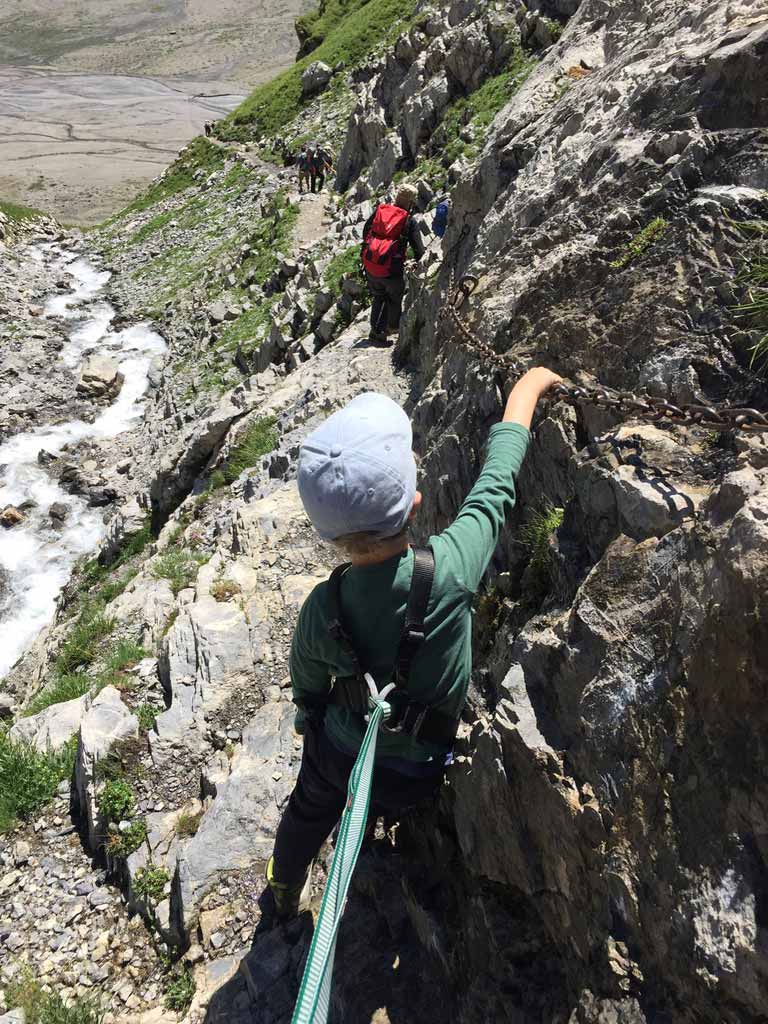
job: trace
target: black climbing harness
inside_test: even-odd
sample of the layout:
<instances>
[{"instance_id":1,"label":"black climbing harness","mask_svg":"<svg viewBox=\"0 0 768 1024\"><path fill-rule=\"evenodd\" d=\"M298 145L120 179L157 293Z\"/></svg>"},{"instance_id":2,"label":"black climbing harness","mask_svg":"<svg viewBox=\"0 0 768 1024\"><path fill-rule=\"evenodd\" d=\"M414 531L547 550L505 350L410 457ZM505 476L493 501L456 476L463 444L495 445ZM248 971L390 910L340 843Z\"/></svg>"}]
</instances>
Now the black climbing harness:
<instances>
[{"instance_id":1,"label":"black climbing harness","mask_svg":"<svg viewBox=\"0 0 768 1024\"><path fill-rule=\"evenodd\" d=\"M459 720L412 699L407 690L413 659L426 639L425 620L434 577L434 556L431 548L414 548L414 568L393 678L395 686L387 698L393 712L382 729L387 732L410 736L420 740L449 748L455 737ZM345 563L334 570L329 580L327 595L329 618L328 631L348 655L355 670L352 676L336 677L329 694L322 702L322 706L334 705L344 707L364 718L369 709L369 689L364 677L367 669L363 664L343 620L341 605L341 582L352 563Z\"/></svg>"}]
</instances>

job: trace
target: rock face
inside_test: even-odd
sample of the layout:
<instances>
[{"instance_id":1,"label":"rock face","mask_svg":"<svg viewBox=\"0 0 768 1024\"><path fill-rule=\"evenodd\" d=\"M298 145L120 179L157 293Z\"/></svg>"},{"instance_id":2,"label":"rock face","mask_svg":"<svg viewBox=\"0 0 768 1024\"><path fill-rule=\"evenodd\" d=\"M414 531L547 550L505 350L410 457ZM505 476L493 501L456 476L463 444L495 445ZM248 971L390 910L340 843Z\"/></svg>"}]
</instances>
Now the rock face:
<instances>
[{"instance_id":1,"label":"rock face","mask_svg":"<svg viewBox=\"0 0 768 1024\"><path fill-rule=\"evenodd\" d=\"M698 6L667 0L527 0L511 9L459 0L422 6L394 42L345 77L347 130L338 165L344 204L275 206L270 199L288 180L243 146L220 172L201 169L189 191L137 216L129 237L153 220L150 250L108 239L122 304L165 308L172 355L155 376L153 405L139 436L101 473L58 467L80 494L114 485L133 498L116 509L102 553L116 637L147 649L112 689L14 724L40 748L80 729L74 797L89 845L102 855L98 762L129 740L138 749L136 803L147 832L129 854L118 850L134 821L111 822L108 879L88 900L140 914L185 955L200 986L188 1024L288 1024L309 940L309 921L273 927L262 875L279 817L298 770L301 745L292 728L288 658L297 609L336 557L311 533L294 484L299 444L319 421L361 391L376 388L409 405L424 497L413 538L421 543L451 522L477 475L508 373L472 349L445 310L451 288L467 272L479 282L458 313L468 328L499 355L552 367L585 389L646 390L663 401L767 407L766 385L745 356L764 330L744 318L745 276L768 219L765 149L768 43L764 12L745 0ZM473 686L441 797L378 835L361 856L339 940L332 1013L342 1021L443 1020L448 998L455 1024L760 1024L768 1015L765 735L768 682L768 455L761 435L637 417L645 405L610 394L541 403L518 489L518 503L494 553L474 616ZM424 207L450 189L449 230L409 275L405 312L395 351L367 347L363 289L356 276L327 274L333 258L354 255L373 203L404 175L415 182ZM225 203L213 260L189 286L169 274L153 293L139 269L177 245L187 261L189 211L230 194L235 179L243 191ZM257 274L252 225L291 213L305 249L282 242L267 274ZM11 952L37 948L32 914L19 905L0 921L0 939ZM331 111L336 88L305 104L286 138L308 137ZM9 892L35 860L33 823L14 852L1 852ZM40 680L70 634L65 616L37 648L30 677ZM208 390L201 375L223 351L233 362ZM151 515L154 531L139 554L127 555ZM328 866L327 848L316 864L316 898ZM146 871L157 872L154 896L146 895Z\"/></svg>"}]
</instances>

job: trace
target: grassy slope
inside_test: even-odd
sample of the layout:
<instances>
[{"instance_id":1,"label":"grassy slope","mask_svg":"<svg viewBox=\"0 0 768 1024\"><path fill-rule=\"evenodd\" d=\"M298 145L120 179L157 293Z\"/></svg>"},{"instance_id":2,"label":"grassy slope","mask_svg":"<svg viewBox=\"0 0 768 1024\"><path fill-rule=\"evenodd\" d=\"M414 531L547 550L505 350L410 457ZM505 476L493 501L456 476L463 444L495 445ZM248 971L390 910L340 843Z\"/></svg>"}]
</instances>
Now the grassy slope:
<instances>
[{"instance_id":1,"label":"grassy slope","mask_svg":"<svg viewBox=\"0 0 768 1024\"><path fill-rule=\"evenodd\" d=\"M381 51L402 26L403 21L412 17L415 9L415 0L370 0L360 7L356 7L357 0L337 0L324 15L329 24L338 16L342 18L333 25L317 49L271 81L259 87L230 115L218 125L218 134L223 139L252 138L254 134L267 135L281 132L304 106L301 95L301 74L310 63L318 59L332 67L341 62L347 67L361 63L369 54Z\"/></svg>"},{"instance_id":2,"label":"grassy slope","mask_svg":"<svg viewBox=\"0 0 768 1024\"><path fill-rule=\"evenodd\" d=\"M0 211L7 216L10 221L15 222L20 222L46 216L43 212L34 208L24 206L4 201L0 201Z\"/></svg>"}]
</instances>

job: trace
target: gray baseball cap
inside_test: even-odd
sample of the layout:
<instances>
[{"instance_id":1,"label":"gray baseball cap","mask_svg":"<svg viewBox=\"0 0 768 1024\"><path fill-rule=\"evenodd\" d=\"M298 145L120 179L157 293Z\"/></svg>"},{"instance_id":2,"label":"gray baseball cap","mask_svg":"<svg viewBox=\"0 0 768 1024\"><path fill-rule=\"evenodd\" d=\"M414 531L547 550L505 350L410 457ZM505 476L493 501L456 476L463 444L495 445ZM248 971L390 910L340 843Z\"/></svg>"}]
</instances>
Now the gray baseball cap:
<instances>
[{"instance_id":1,"label":"gray baseball cap","mask_svg":"<svg viewBox=\"0 0 768 1024\"><path fill-rule=\"evenodd\" d=\"M315 528L324 539L332 540L346 534L367 532L383 538L396 535L406 524L413 506L416 489L416 465L412 450L412 430L410 422L402 408L385 395L369 392L359 396L329 418L307 438L300 450L298 473L298 489L305 509Z\"/></svg>"}]
</instances>

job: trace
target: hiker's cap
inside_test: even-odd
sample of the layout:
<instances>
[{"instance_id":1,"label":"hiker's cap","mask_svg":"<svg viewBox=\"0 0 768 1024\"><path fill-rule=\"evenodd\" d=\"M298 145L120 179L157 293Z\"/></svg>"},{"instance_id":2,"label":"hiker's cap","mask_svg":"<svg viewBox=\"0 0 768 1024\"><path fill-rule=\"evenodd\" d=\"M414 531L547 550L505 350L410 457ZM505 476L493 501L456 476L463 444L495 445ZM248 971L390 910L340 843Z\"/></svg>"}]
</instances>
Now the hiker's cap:
<instances>
[{"instance_id":1,"label":"hiker's cap","mask_svg":"<svg viewBox=\"0 0 768 1024\"><path fill-rule=\"evenodd\" d=\"M409 184L404 184L398 190L395 199L395 205L410 210L415 203L418 197L418 191L416 187Z\"/></svg>"},{"instance_id":2,"label":"hiker's cap","mask_svg":"<svg viewBox=\"0 0 768 1024\"><path fill-rule=\"evenodd\" d=\"M413 506L416 489L416 465L412 450L412 428L406 413L391 398L370 391L359 396L329 418L306 439L299 452L298 488L305 509L318 533L328 541L352 533L369 533L382 538L394 536L406 525Z\"/></svg>"}]
</instances>

